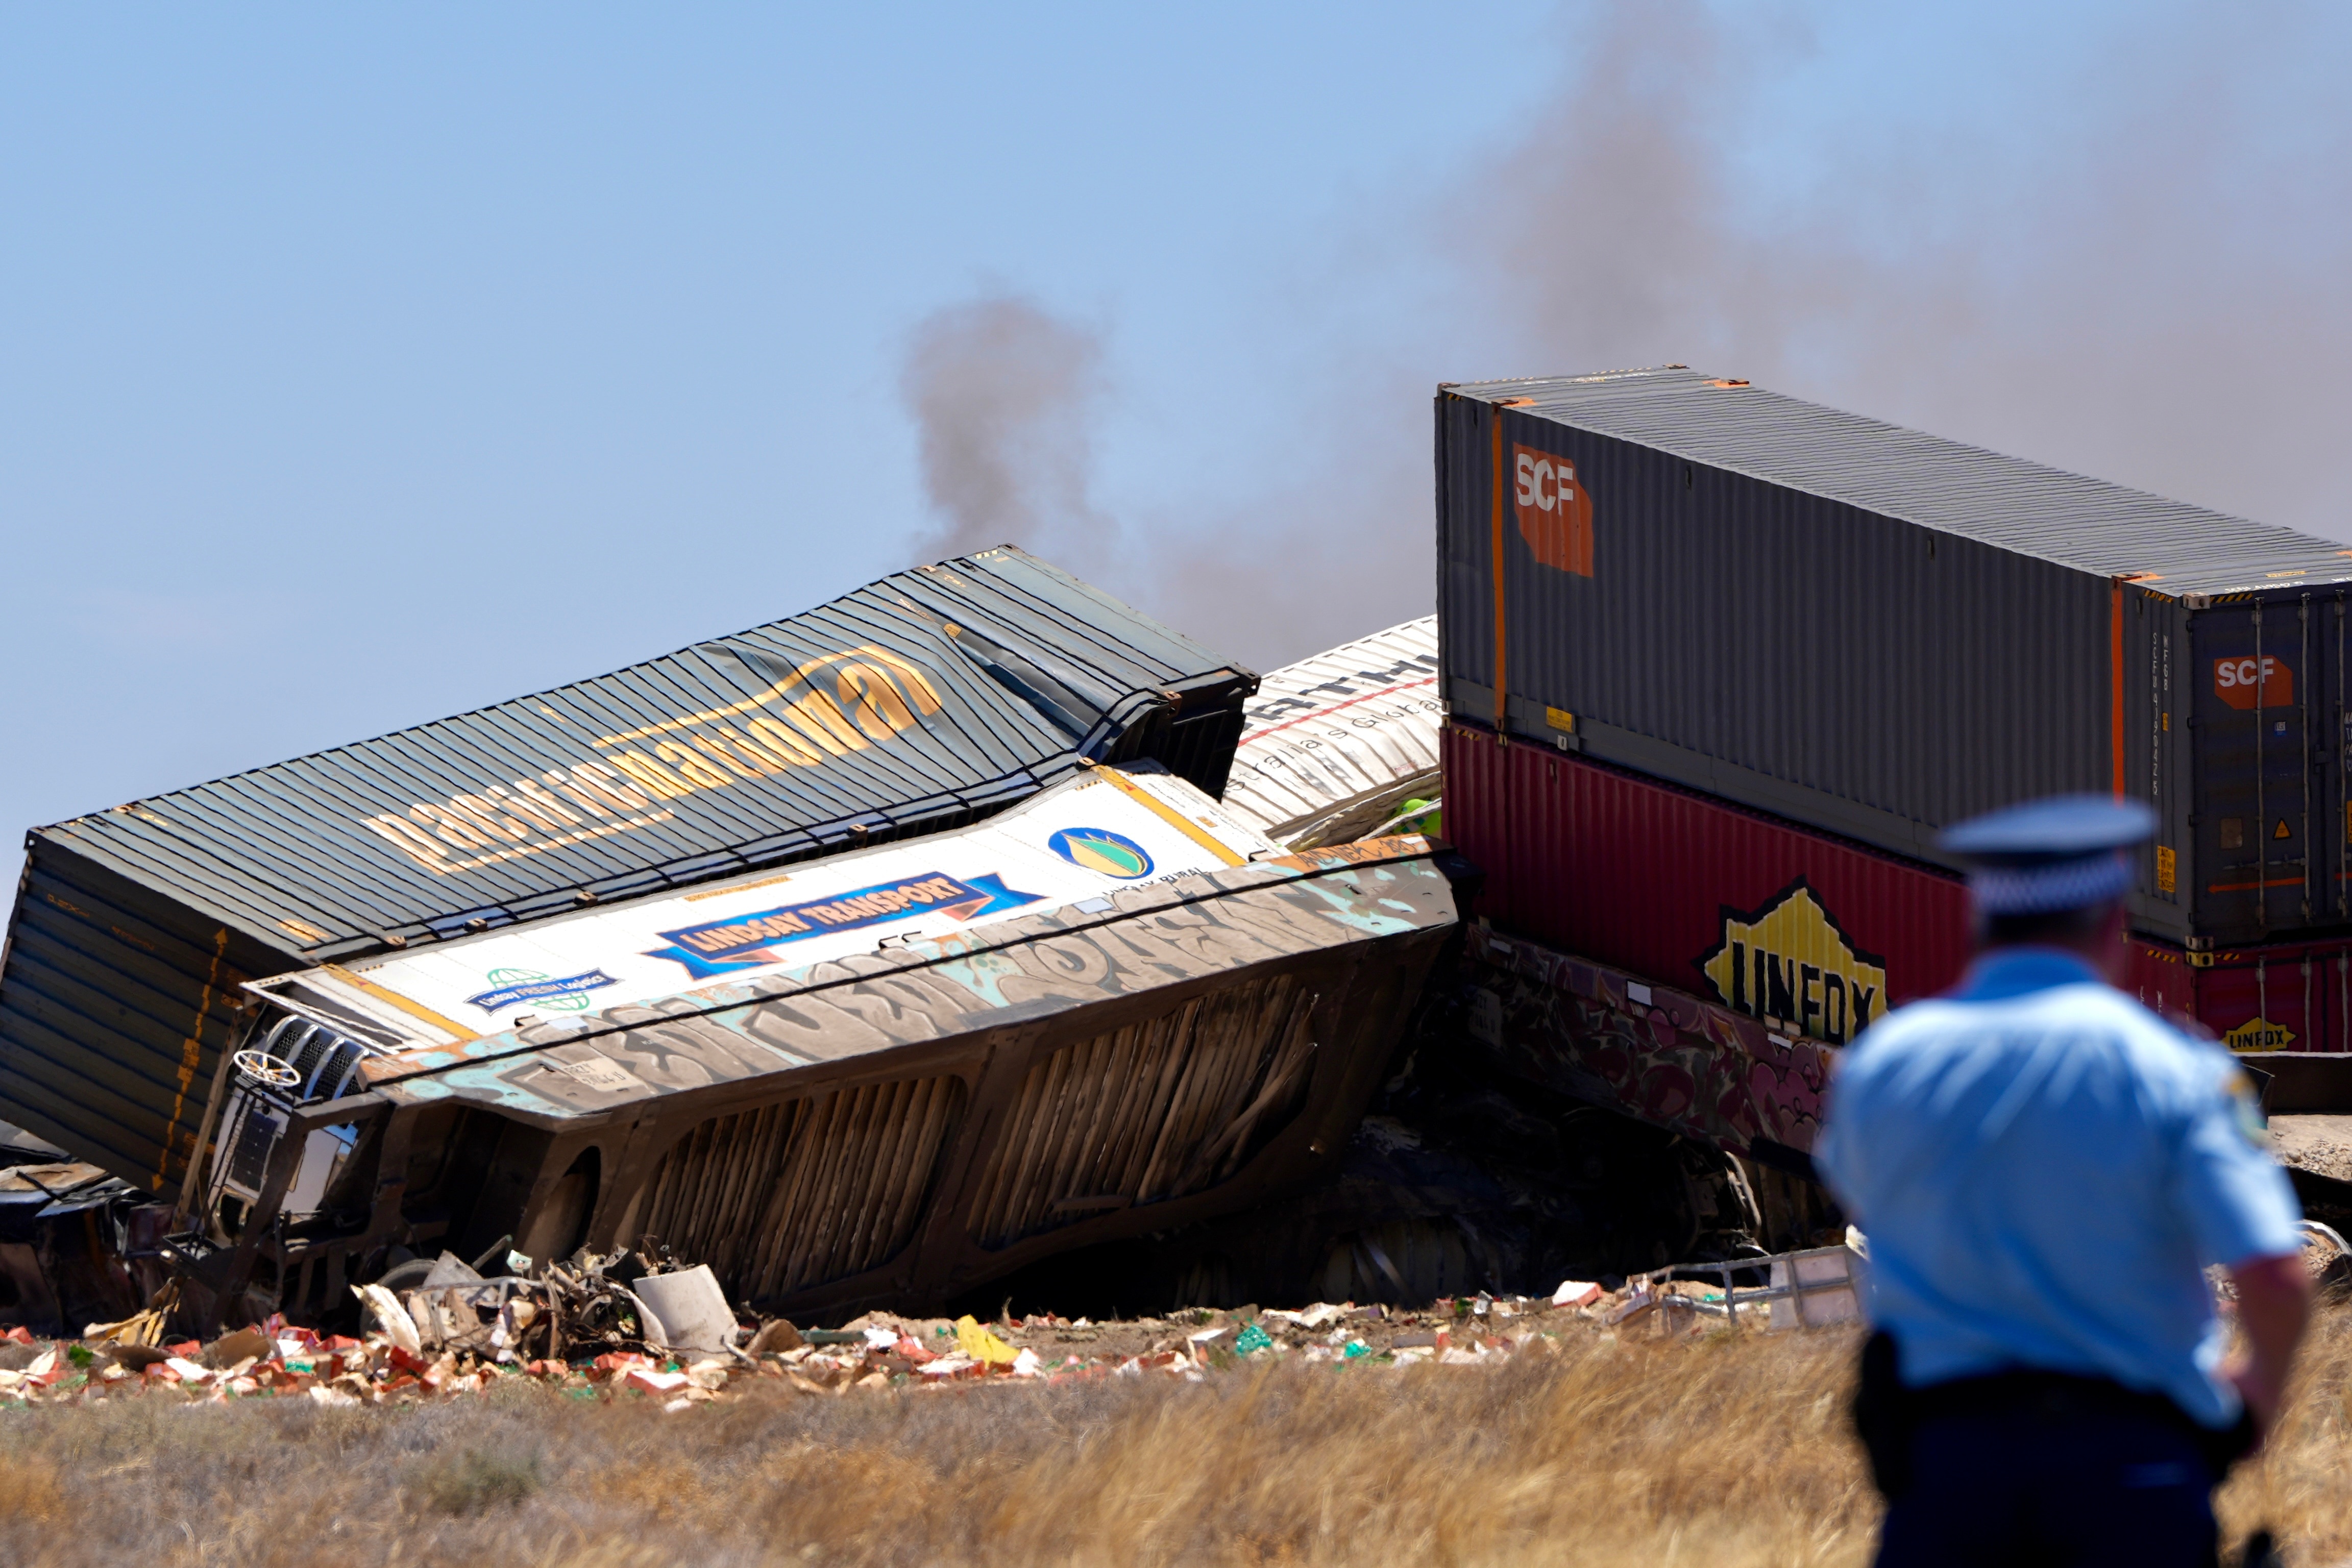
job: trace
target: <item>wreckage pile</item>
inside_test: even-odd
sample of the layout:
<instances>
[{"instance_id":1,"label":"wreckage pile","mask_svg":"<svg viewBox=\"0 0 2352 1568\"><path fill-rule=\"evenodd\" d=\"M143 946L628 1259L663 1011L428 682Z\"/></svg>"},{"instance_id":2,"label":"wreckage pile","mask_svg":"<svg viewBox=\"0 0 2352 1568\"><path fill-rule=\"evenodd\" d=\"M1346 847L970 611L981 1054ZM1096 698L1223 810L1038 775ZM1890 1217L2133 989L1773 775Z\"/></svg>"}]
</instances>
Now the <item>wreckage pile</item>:
<instances>
[{"instance_id":1,"label":"wreckage pile","mask_svg":"<svg viewBox=\"0 0 2352 1568\"><path fill-rule=\"evenodd\" d=\"M217 1402L244 1397L305 1396L326 1405L394 1405L476 1393L507 1377L553 1381L585 1396L651 1395L675 1410L716 1398L738 1379L769 1378L808 1394L895 1387L933 1388L995 1377L1065 1380L1080 1376L1166 1374L1198 1381L1213 1370L1288 1355L1339 1363L1493 1365L1563 1331L1599 1326L1613 1310L1605 1302L1559 1313L1528 1300L1438 1302L1427 1312L1321 1302L1297 1311L1212 1311L1101 1325L1043 1315L990 1327L966 1316L953 1322L870 1314L844 1329L803 1334L780 1319L752 1335L754 1348L711 1355L655 1347L610 1350L578 1362L520 1353L514 1346L488 1343L516 1321L525 1341L548 1320L520 1292L502 1303L497 1320L446 1335L394 1304L362 1339L317 1333L274 1319L202 1345L191 1341L156 1347L110 1341L45 1343L14 1329L0 1352L0 1401L64 1403L165 1390Z\"/></svg>"},{"instance_id":2,"label":"wreckage pile","mask_svg":"<svg viewBox=\"0 0 2352 1568\"><path fill-rule=\"evenodd\" d=\"M1043 1313L983 1324L969 1314L951 1320L870 1311L833 1329L801 1329L781 1317L760 1321L731 1309L709 1268L621 1251L540 1265L509 1252L509 1274L488 1278L446 1252L404 1292L377 1283L352 1288L370 1325L360 1337L320 1333L276 1316L206 1342L162 1342L176 1302L177 1282L167 1284L142 1311L119 1322L89 1325L81 1340L44 1342L19 1326L0 1334L0 1405L78 1403L151 1392L207 1401L299 1395L327 1406L394 1405L473 1394L516 1377L554 1384L580 1398L655 1397L671 1413L718 1399L747 1380L769 1380L803 1394L946 1387L1005 1377L1060 1384L1081 1378L1160 1374L1197 1382L1218 1371L1278 1361L1396 1368L1499 1366L1517 1355L1549 1353L1565 1333L1650 1338L1823 1327L1857 1322L1868 1243L1853 1232L1845 1245L1718 1264L1684 1264L1622 1279L1562 1281L1549 1298L1487 1295L1438 1299L1423 1310L1318 1301L1297 1310L1247 1306L1101 1322ZM2352 1246L2326 1226L2306 1222L2305 1266L2328 1295L2352 1292ZM2216 1271L2217 1303L2227 1314L2235 1301Z\"/></svg>"},{"instance_id":3,"label":"wreckage pile","mask_svg":"<svg viewBox=\"0 0 2352 1568\"><path fill-rule=\"evenodd\" d=\"M163 1342L176 1287L167 1285L144 1310L119 1322L89 1325L80 1340L44 1342L19 1327L0 1337L0 1401L65 1404L164 1390L198 1399L301 1396L329 1406L410 1403L473 1393L516 1376L555 1384L583 1396L652 1395L674 1411L713 1399L743 1378L774 1379L803 1394L842 1394L852 1388L934 1388L1000 1377L1046 1380L1156 1373L1199 1381L1215 1370L1290 1357L1313 1364L1492 1366L1575 1331L1688 1332L1741 1323L1774 1328L1851 1318L1850 1292L1837 1312L1774 1313L1769 1301L1805 1299L1765 1287L1747 1292L1657 1275L1604 1282L1564 1281L1550 1299L1486 1296L1439 1300L1423 1310L1321 1301L1296 1310L1248 1307L1105 1322L1041 1314L993 1323L869 1312L832 1330L739 1320L707 1268L666 1267L625 1252L537 1266L512 1256L525 1272L488 1278L445 1253L411 1291L373 1283L353 1288L371 1326L359 1337L320 1333L275 1317L211 1341ZM1734 1271L1761 1280L1769 1268Z\"/></svg>"}]
</instances>

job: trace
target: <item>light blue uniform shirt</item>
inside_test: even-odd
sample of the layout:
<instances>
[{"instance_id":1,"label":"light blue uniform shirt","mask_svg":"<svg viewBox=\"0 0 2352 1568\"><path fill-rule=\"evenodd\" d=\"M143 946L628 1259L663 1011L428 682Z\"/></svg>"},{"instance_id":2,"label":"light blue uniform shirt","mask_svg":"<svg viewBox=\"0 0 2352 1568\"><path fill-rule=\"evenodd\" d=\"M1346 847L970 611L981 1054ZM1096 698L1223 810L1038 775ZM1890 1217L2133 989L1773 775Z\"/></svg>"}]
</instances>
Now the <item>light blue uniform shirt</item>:
<instances>
[{"instance_id":1,"label":"light blue uniform shirt","mask_svg":"<svg viewBox=\"0 0 2352 1568\"><path fill-rule=\"evenodd\" d=\"M1869 1239L1874 1321L1896 1337L1903 1381L1913 1387L2013 1367L2106 1376L2130 1388L2165 1393L2198 1421L2222 1427L2238 1417L2237 1393L2214 1376L2225 1346L2200 1268L2298 1252L2298 1207L2287 1177L2267 1152L2249 1080L2223 1049L2186 1037L2063 952L2020 947L1987 953L1951 994L1895 1011L1856 1038L1837 1070L1815 1163Z\"/></svg>"}]
</instances>

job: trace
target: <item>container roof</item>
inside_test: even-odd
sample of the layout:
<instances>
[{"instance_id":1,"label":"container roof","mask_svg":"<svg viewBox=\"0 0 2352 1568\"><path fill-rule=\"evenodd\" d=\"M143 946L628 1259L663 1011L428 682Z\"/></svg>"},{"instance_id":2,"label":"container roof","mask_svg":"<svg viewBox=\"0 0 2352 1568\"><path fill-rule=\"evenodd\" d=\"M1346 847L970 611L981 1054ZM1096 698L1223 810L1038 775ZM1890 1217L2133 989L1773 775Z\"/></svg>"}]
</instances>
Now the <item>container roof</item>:
<instances>
[{"instance_id":1,"label":"container roof","mask_svg":"<svg viewBox=\"0 0 2352 1568\"><path fill-rule=\"evenodd\" d=\"M1286 844L1323 841L1331 831L1378 826L1387 803L1407 786L1433 787L1439 763L1439 661L1436 617L1430 615L1344 644L1267 674L1246 708L1244 729L1224 798L1225 806ZM1357 810L1369 805L1376 813L1369 821L1351 821Z\"/></svg>"},{"instance_id":2,"label":"container roof","mask_svg":"<svg viewBox=\"0 0 2352 1568\"><path fill-rule=\"evenodd\" d=\"M62 846L289 952L321 959L445 936L986 816L1101 752L1136 719L1187 697L1239 699L1255 678L1088 585L1012 547L889 576L804 614L695 646L604 676L40 828L30 837Z\"/></svg>"},{"instance_id":3,"label":"container roof","mask_svg":"<svg viewBox=\"0 0 2352 1568\"><path fill-rule=\"evenodd\" d=\"M2345 545L2019 458L1679 366L1457 384L1446 389L1467 399L1513 404L1517 412L1622 440L2104 577L2131 577L2168 596L2252 592L2352 581L2352 552Z\"/></svg>"}]
</instances>

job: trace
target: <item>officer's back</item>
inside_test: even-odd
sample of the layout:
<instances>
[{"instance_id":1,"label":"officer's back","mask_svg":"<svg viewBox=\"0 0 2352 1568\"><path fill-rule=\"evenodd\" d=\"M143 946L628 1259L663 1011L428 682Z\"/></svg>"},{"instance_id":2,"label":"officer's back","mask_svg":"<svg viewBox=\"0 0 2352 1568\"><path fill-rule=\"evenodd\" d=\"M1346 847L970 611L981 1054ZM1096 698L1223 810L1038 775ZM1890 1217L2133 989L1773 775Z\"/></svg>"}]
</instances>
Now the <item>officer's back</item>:
<instances>
[{"instance_id":1,"label":"officer's back","mask_svg":"<svg viewBox=\"0 0 2352 1568\"><path fill-rule=\"evenodd\" d=\"M2126 847L2147 837L2147 814L2116 802L2076 800L2022 808L1954 831L1950 842L1973 858L1983 950L1954 993L1894 1013L1855 1042L1840 1066L1818 1162L1870 1237L1875 1327L1861 1412L1890 1509L1881 1563L2055 1562L2211 1563L2210 1483L2272 1412L2303 1317L2292 1190L2264 1151L2246 1077L2219 1047L2190 1040L2107 984L2122 966ZM2225 1368L2225 1338L2200 1271L2209 1261L2231 1266L2245 1301L2252 1358Z\"/></svg>"}]
</instances>

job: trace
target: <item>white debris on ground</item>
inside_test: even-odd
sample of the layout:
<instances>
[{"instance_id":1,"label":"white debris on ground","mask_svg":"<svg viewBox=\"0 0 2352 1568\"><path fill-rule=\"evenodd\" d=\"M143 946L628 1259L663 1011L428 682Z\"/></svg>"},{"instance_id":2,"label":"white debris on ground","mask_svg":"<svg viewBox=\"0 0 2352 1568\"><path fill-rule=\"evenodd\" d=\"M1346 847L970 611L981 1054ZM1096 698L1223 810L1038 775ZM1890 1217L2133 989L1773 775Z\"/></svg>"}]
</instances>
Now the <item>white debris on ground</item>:
<instances>
[{"instance_id":1,"label":"white debris on ground","mask_svg":"<svg viewBox=\"0 0 2352 1568\"><path fill-rule=\"evenodd\" d=\"M317 1333L275 1318L205 1342L138 1343L143 1324L93 1325L81 1340L40 1342L19 1328L0 1338L0 1403L77 1403L141 1394L199 1401L299 1396L334 1407L411 1403L464 1396L518 1377L560 1387L578 1397L646 1397L679 1411L766 1381L808 1394L841 1395L856 1390L929 1390L1000 1379L1059 1384L1081 1378L1158 1375L1197 1381L1227 1370L1284 1359L1343 1367L1496 1367L1520 1354L1547 1352L1564 1334L1702 1332L1727 1328L1721 1288L1663 1278L1609 1291L1597 1282L1565 1281L1550 1299L1489 1295L1437 1300L1423 1310L1321 1301L1297 1310L1245 1308L1100 1322L1041 1314L992 1323L869 1312L834 1330L802 1330L782 1320L736 1324L733 1343L713 1352L673 1350L646 1338L646 1323L625 1319L604 1333L635 1337L612 1348L571 1344L572 1354L528 1354L531 1339L552 1338L566 1306L579 1318L581 1295L538 1280L501 1279L395 1297L378 1285L356 1288L373 1325L362 1337Z\"/></svg>"}]
</instances>

